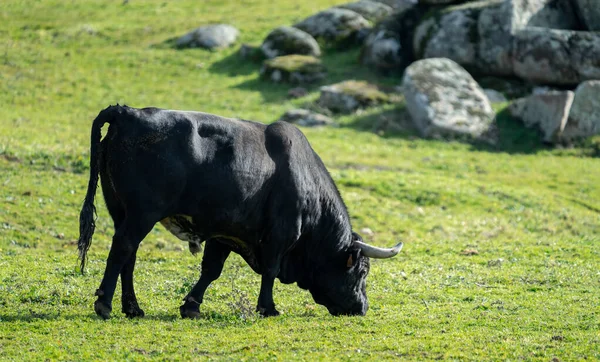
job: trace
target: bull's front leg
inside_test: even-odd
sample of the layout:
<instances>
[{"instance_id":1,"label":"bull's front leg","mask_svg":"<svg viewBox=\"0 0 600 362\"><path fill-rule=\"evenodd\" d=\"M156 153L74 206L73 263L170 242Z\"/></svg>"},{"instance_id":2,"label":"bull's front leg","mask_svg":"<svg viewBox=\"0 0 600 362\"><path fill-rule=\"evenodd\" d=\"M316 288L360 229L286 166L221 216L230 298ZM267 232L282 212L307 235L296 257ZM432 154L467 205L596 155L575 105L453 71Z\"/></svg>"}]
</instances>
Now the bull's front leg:
<instances>
[{"instance_id":1,"label":"bull's front leg","mask_svg":"<svg viewBox=\"0 0 600 362\"><path fill-rule=\"evenodd\" d=\"M260 313L264 317L277 316L281 314L276 310L273 295L274 282L280 270L281 254L278 249L273 250L268 247L263 252L261 274L262 274L260 291L256 311Z\"/></svg>"},{"instance_id":2,"label":"bull's front leg","mask_svg":"<svg viewBox=\"0 0 600 362\"><path fill-rule=\"evenodd\" d=\"M230 254L231 250L228 246L215 239L209 239L206 244L202 262L201 275L199 280L184 299L184 303L180 308L180 313L182 318L197 318L200 316L199 307L202 302L206 290L210 284L220 276L225 262Z\"/></svg>"}]
</instances>

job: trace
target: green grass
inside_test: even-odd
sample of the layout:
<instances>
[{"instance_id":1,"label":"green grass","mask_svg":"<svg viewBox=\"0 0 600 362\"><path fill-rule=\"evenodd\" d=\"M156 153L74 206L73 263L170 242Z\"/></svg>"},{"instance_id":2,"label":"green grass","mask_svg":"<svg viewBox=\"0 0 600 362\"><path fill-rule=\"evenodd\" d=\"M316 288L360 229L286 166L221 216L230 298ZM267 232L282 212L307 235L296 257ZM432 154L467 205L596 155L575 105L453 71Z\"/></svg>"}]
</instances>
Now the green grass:
<instances>
[{"instance_id":1,"label":"green grass","mask_svg":"<svg viewBox=\"0 0 600 362\"><path fill-rule=\"evenodd\" d=\"M400 239L406 243L403 252L394 259L373 261L367 287L371 307L366 317L332 317L297 286L275 283L275 301L284 315L264 320L246 312L256 304L260 280L238 256L231 256L220 279L208 289L200 320L180 320L178 310L181 300L198 277L200 258L191 256L186 246L158 225L141 245L135 277L138 298L147 315L143 320L128 320L119 313L119 288L112 320L102 321L93 314L94 292L101 279L112 233L111 220L98 196L99 218L86 276L77 273L78 215L87 184L90 125L97 113L109 104L191 109L272 123L286 110L317 98L318 85L311 86L307 99L286 100L287 86L258 80L259 65L239 59L236 47L218 52L170 48L168 40L204 23L227 22L241 29L241 42L258 43L276 26L290 24L340 1L131 1L125 6L119 1L5 1L0 8L0 326L0 360L83 360L295 359L350 360L374 359L527 360L592 360L600 358L600 208L599 159L584 156L598 154L594 139L577 148L552 150L538 143L536 135L502 113L499 119L500 142L496 146L419 139L403 119L402 106L389 105L338 118L341 128L303 129L329 169L348 206L355 230L369 227L375 234L365 238L377 245L389 245ZM322 59L330 72L323 84L354 78L387 85L400 84L399 76L381 76L357 65L359 49L326 54ZM463 255L466 249L477 249L477 255Z\"/></svg>"}]
</instances>

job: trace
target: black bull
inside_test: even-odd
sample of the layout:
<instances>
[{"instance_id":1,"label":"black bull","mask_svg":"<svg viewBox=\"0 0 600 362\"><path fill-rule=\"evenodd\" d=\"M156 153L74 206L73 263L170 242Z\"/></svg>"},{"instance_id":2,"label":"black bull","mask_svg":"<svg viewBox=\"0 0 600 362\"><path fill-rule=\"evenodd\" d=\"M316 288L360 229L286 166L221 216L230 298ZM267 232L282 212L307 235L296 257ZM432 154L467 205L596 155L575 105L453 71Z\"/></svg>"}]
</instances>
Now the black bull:
<instances>
[{"instance_id":1,"label":"black bull","mask_svg":"<svg viewBox=\"0 0 600 362\"><path fill-rule=\"evenodd\" d=\"M365 280L369 270L369 257L386 258L398 254L402 244L389 249L377 248L364 243L352 230L347 210L334 183L320 159L297 128L285 122L277 122L270 125L195 112L172 111L153 108L138 109L116 105L101 111L93 123L91 133L90 178L80 218L80 236L78 244L83 272L94 229L94 200L99 174L107 208L114 222L115 231L103 279L96 293L95 311L100 317L109 318L117 280L120 273L122 286L122 311L129 317L144 316L134 293L133 276L138 246L158 221L180 239L187 241L193 253L199 251L201 242L206 241L200 279L185 298L180 310L182 317L197 317L204 293L209 284L220 276L224 263L231 251L238 253L262 277L257 309L264 317L278 315L272 293L275 277L284 283L296 283L301 288L309 290L316 302L325 306L331 314L347 314L364 315L368 308ZM105 138L101 141L101 128L106 123L110 124Z\"/></svg>"}]
</instances>

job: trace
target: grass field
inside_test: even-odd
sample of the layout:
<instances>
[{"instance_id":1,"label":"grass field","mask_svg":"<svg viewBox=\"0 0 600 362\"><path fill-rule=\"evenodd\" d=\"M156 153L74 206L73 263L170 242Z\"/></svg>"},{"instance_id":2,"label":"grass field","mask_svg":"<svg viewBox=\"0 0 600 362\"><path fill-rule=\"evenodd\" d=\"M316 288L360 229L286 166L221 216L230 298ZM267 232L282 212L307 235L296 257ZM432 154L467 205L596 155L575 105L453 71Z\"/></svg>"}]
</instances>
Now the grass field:
<instances>
[{"instance_id":1,"label":"grass field","mask_svg":"<svg viewBox=\"0 0 600 362\"><path fill-rule=\"evenodd\" d=\"M272 123L286 110L316 98L318 85L305 100L286 100L287 85L273 85L257 79L259 65L239 59L236 47L216 52L195 49L176 50L168 46L168 40L202 24L225 21L241 29L241 42L259 43L273 27L290 24L340 1L245 0L165 1L28 1L6 0L0 6L0 360L188 360L192 359L307 360L405 359L410 360L600 360L600 166L592 144L565 150L548 150L536 141L536 135L505 116L499 118L502 141L495 146L418 139L409 128L377 128L379 124L402 117L402 106L384 106L339 119L339 128L302 129L332 174L350 211L354 229L371 228L370 242L383 247L404 240L406 248L394 259L373 261L367 289L371 307L366 317L333 317L295 285L275 284L275 301L284 316L262 319L253 314L261 280L238 256L231 256L220 279L208 289L200 320L180 320L178 306L199 275L200 257L193 257L182 243L158 225L141 245L135 276L138 298L147 317L130 321L118 312L120 292L117 288L113 318L103 322L93 312L94 291L100 283L112 234L112 223L99 196L99 219L86 275L77 272L78 213L86 190L91 120L110 103L196 110ZM399 75L383 77L357 65L358 49L324 55L330 82L352 77L393 85L401 83Z\"/></svg>"}]
</instances>

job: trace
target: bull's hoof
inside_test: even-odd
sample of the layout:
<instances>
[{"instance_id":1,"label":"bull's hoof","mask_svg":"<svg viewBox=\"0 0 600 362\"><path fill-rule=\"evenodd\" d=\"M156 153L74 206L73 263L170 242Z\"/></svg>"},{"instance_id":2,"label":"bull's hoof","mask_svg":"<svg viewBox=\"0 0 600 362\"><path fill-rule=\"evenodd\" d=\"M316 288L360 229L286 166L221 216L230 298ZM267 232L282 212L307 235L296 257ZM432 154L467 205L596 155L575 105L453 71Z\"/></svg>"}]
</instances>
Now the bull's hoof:
<instances>
[{"instance_id":1,"label":"bull's hoof","mask_svg":"<svg viewBox=\"0 0 600 362\"><path fill-rule=\"evenodd\" d=\"M198 305L188 305L187 303L181 306L180 307L180 314L183 319L196 319L200 318L200 314Z\"/></svg>"},{"instance_id":2,"label":"bull's hoof","mask_svg":"<svg viewBox=\"0 0 600 362\"><path fill-rule=\"evenodd\" d=\"M269 308L271 309L261 307L257 307L257 312L259 312L262 317L272 317L279 316L281 313L274 308Z\"/></svg>"},{"instance_id":3,"label":"bull's hoof","mask_svg":"<svg viewBox=\"0 0 600 362\"><path fill-rule=\"evenodd\" d=\"M145 314L143 310L138 306L137 302L129 302L127 306L123 306L122 311L126 316L128 318L141 318L145 316Z\"/></svg>"},{"instance_id":4,"label":"bull's hoof","mask_svg":"<svg viewBox=\"0 0 600 362\"><path fill-rule=\"evenodd\" d=\"M109 305L107 305L99 300L96 300L94 304L94 309L97 315L101 317L102 319L106 320L110 318L111 310L112 312L112 307Z\"/></svg>"}]
</instances>

